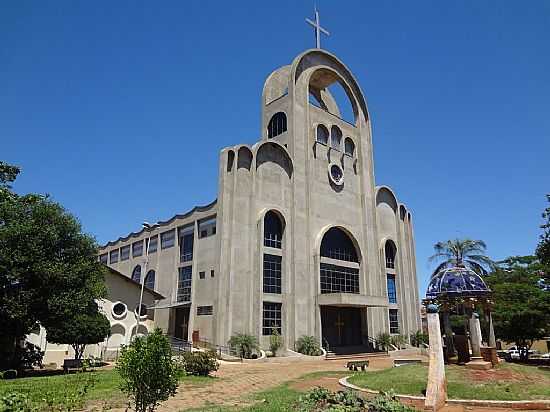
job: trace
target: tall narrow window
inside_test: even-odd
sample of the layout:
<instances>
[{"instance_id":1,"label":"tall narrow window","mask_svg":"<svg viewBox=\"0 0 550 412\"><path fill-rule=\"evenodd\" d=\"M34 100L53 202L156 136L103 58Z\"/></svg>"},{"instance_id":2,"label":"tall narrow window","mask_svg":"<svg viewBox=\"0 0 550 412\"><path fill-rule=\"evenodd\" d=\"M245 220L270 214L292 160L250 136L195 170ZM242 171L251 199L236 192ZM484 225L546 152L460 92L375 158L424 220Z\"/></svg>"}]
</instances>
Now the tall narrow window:
<instances>
[{"instance_id":1,"label":"tall narrow window","mask_svg":"<svg viewBox=\"0 0 550 412\"><path fill-rule=\"evenodd\" d=\"M178 233L180 252L180 262L188 262L193 260L194 233L194 224L178 228Z\"/></svg>"},{"instance_id":2,"label":"tall narrow window","mask_svg":"<svg viewBox=\"0 0 550 412\"><path fill-rule=\"evenodd\" d=\"M137 265L133 270L131 278L134 281L138 283L140 283L141 279L141 266L139 265Z\"/></svg>"},{"instance_id":3,"label":"tall narrow window","mask_svg":"<svg viewBox=\"0 0 550 412\"><path fill-rule=\"evenodd\" d=\"M396 247L393 241L389 240L385 242L385 254L386 268L394 269L395 268L396 248Z\"/></svg>"},{"instance_id":4,"label":"tall narrow window","mask_svg":"<svg viewBox=\"0 0 550 412\"><path fill-rule=\"evenodd\" d=\"M132 256L135 258L143 255L143 240L139 240L141 241L134 242L132 245Z\"/></svg>"},{"instance_id":5,"label":"tall narrow window","mask_svg":"<svg viewBox=\"0 0 550 412\"><path fill-rule=\"evenodd\" d=\"M272 138L283 133L287 131L287 118L285 112L278 112L273 115L269 122L268 127L268 138Z\"/></svg>"},{"instance_id":6,"label":"tall narrow window","mask_svg":"<svg viewBox=\"0 0 550 412\"><path fill-rule=\"evenodd\" d=\"M161 233L161 249L166 249L174 246L175 242L175 232L174 230L170 230L163 233Z\"/></svg>"},{"instance_id":7,"label":"tall narrow window","mask_svg":"<svg viewBox=\"0 0 550 412\"><path fill-rule=\"evenodd\" d=\"M268 254L264 254L263 267L263 293L270 293L281 294L281 263L282 259L281 256L272 255Z\"/></svg>"},{"instance_id":8,"label":"tall narrow window","mask_svg":"<svg viewBox=\"0 0 550 412\"><path fill-rule=\"evenodd\" d=\"M387 274L387 287L388 299L389 303L396 304L397 302L396 286L396 282L395 275L391 274Z\"/></svg>"},{"instance_id":9,"label":"tall narrow window","mask_svg":"<svg viewBox=\"0 0 550 412\"><path fill-rule=\"evenodd\" d=\"M355 145L352 139L348 137L345 140L345 154L349 156L354 156L355 149Z\"/></svg>"},{"instance_id":10,"label":"tall narrow window","mask_svg":"<svg viewBox=\"0 0 550 412\"><path fill-rule=\"evenodd\" d=\"M145 286L150 289L153 290L154 290L155 286L155 281L156 275L154 270L149 270L145 278Z\"/></svg>"},{"instance_id":11,"label":"tall narrow window","mask_svg":"<svg viewBox=\"0 0 550 412\"><path fill-rule=\"evenodd\" d=\"M276 213L272 211L268 211L264 218L264 246L276 248L280 249L282 245L283 225L280 218Z\"/></svg>"},{"instance_id":12,"label":"tall narrow window","mask_svg":"<svg viewBox=\"0 0 550 412\"><path fill-rule=\"evenodd\" d=\"M318 125L316 131L316 141L325 145L329 144L328 143L329 135L328 129L323 125Z\"/></svg>"},{"instance_id":13,"label":"tall narrow window","mask_svg":"<svg viewBox=\"0 0 550 412\"><path fill-rule=\"evenodd\" d=\"M190 302L191 300L192 271L192 266L188 266L184 267L180 267L179 270L178 276L177 299L178 302Z\"/></svg>"},{"instance_id":14,"label":"tall narrow window","mask_svg":"<svg viewBox=\"0 0 550 412\"><path fill-rule=\"evenodd\" d=\"M331 131L331 147L338 150L341 150L341 146L342 134L341 130L336 126L332 126Z\"/></svg>"},{"instance_id":15,"label":"tall narrow window","mask_svg":"<svg viewBox=\"0 0 550 412\"><path fill-rule=\"evenodd\" d=\"M128 245L126 246L121 247L120 252L120 260L123 261L127 260L129 259L130 251L130 246Z\"/></svg>"},{"instance_id":16,"label":"tall narrow window","mask_svg":"<svg viewBox=\"0 0 550 412\"><path fill-rule=\"evenodd\" d=\"M282 310L282 303L267 302L263 302L263 316L262 333L264 336L271 335L275 329L279 334L282 334L282 318L281 314Z\"/></svg>"},{"instance_id":17,"label":"tall narrow window","mask_svg":"<svg viewBox=\"0 0 550 412\"><path fill-rule=\"evenodd\" d=\"M399 329L398 310L396 309L389 309L389 319L390 333L393 334L397 334L399 333Z\"/></svg>"},{"instance_id":18,"label":"tall narrow window","mask_svg":"<svg viewBox=\"0 0 550 412\"><path fill-rule=\"evenodd\" d=\"M157 252L158 244L158 235L155 235L149 239L148 246L148 252L149 254Z\"/></svg>"},{"instance_id":19,"label":"tall narrow window","mask_svg":"<svg viewBox=\"0 0 550 412\"><path fill-rule=\"evenodd\" d=\"M110 264L117 263L119 259L119 249L115 249L117 250L112 250L109 255L109 260Z\"/></svg>"}]
</instances>

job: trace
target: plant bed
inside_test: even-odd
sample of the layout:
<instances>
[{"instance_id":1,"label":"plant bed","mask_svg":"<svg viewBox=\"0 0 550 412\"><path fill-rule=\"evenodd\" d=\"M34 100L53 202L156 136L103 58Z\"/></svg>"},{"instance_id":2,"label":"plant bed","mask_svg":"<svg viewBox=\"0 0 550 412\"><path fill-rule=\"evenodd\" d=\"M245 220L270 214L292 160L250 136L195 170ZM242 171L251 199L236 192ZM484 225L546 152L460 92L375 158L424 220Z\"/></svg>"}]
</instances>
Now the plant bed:
<instances>
[{"instance_id":1,"label":"plant bed","mask_svg":"<svg viewBox=\"0 0 550 412\"><path fill-rule=\"evenodd\" d=\"M449 399L480 400L511 401L534 400L550 400L550 372L538 369L532 366L504 364L495 369L484 371L471 370L455 365L446 366L447 387ZM400 367L362 374L357 374L350 377L348 382L361 388L377 391L387 391L394 390L397 394L420 396L425 394L428 372L428 367L424 365L405 365Z\"/></svg>"}]
</instances>

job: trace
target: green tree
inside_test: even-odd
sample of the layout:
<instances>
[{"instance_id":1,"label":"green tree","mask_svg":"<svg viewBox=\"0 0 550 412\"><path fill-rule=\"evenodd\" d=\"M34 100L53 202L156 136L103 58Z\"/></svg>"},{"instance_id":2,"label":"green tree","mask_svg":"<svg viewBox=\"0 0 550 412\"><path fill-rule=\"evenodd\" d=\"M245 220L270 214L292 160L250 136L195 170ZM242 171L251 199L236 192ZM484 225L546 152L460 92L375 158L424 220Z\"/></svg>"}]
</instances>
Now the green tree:
<instances>
[{"instance_id":1,"label":"green tree","mask_svg":"<svg viewBox=\"0 0 550 412\"><path fill-rule=\"evenodd\" d=\"M270 350L274 358L277 354L277 351L281 348L283 344L283 340L282 337L278 331L277 328L272 328L272 332L270 336Z\"/></svg>"},{"instance_id":2,"label":"green tree","mask_svg":"<svg viewBox=\"0 0 550 412\"><path fill-rule=\"evenodd\" d=\"M536 255L540 261L543 265L544 275L546 283L546 287L550 287L550 205L543 211L542 216L545 222L540 226L543 230L536 251ZM548 202L550 202L550 194L546 195Z\"/></svg>"},{"instance_id":3,"label":"green tree","mask_svg":"<svg viewBox=\"0 0 550 412\"><path fill-rule=\"evenodd\" d=\"M175 394L177 388L179 369L175 360L173 360L170 343L167 337L163 335L161 330L157 329L145 337L136 337L128 347L123 347L121 354L117 363L116 368L122 379L121 390L127 394L133 403L136 412L154 411L161 401L167 399Z\"/></svg>"},{"instance_id":4,"label":"green tree","mask_svg":"<svg viewBox=\"0 0 550 412\"><path fill-rule=\"evenodd\" d=\"M64 319L64 314L82 312L94 304L94 300L105 296L104 268L97 260L97 249L94 239L82 232L79 222L60 205L46 196L34 194L18 195L11 190L8 184L14 181L19 171L16 167L0 162L0 323L2 330L0 334L0 369L17 368L16 345L39 324L47 328L58 326Z\"/></svg>"},{"instance_id":5,"label":"green tree","mask_svg":"<svg viewBox=\"0 0 550 412\"><path fill-rule=\"evenodd\" d=\"M75 359L81 359L85 349L86 345L102 342L110 333L110 324L107 318L103 314L99 312L97 306L94 302L87 312L68 313L66 317L59 322L48 327L47 332L47 338L49 342L60 344L70 344L75 352Z\"/></svg>"},{"instance_id":6,"label":"green tree","mask_svg":"<svg viewBox=\"0 0 550 412\"><path fill-rule=\"evenodd\" d=\"M480 275L484 275L494 267L494 263L486 254L486 244L482 240L462 239L456 239L438 242L434 246L435 253L429 258L430 262L439 262L439 264L432 274L432 276L438 273L441 269L454 266L470 268Z\"/></svg>"},{"instance_id":7,"label":"green tree","mask_svg":"<svg viewBox=\"0 0 550 412\"><path fill-rule=\"evenodd\" d=\"M530 347L534 341L550 334L550 291L544 289L540 282L543 265L534 256L512 257L500 262L498 267L485 278L493 293L494 307L492 312L496 337L508 342L513 342L517 345Z\"/></svg>"}]
</instances>

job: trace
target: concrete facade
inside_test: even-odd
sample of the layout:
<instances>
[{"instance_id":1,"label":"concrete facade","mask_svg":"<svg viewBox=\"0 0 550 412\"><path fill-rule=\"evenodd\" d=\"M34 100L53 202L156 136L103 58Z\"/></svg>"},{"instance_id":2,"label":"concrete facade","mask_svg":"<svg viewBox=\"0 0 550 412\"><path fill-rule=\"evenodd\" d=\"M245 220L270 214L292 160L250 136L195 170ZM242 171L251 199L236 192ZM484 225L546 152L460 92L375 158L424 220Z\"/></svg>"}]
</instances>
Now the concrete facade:
<instances>
[{"instance_id":1,"label":"concrete facade","mask_svg":"<svg viewBox=\"0 0 550 412\"><path fill-rule=\"evenodd\" d=\"M374 177L371 121L363 94L353 75L339 59L324 50L312 49L297 56L291 64L275 70L266 80L262 95L261 137L254 146L238 145L221 150L219 166L218 199L212 203L107 244L101 250L100 258L108 265L130 277L136 266L144 266L145 246L141 255L133 257L131 245L157 237L157 249L148 253L148 270L156 270L154 289L166 297L155 305L155 323L170 334L190 340L192 331L198 331L200 338L223 346L235 332L255 334L264 348L268 346L269 335L265 333L266 319L276 312L270 324L280 330L287 348L292 349L296 339L303 335L314 335L322 343L334 342L338 345L366 345L381 332L408 334L421 329L411 213L388 186L376 186ZM337 102L328 87L338 83L349 99L354 118L352 122L343 121ZM266 280L266 254L275 268L275 280ZM395 280L395 299L388 298L388 275ZM265 226L274 215L278 220L281 230ZM122 250L130 246L130 254L121 261ZM174 233L174 242L162 242L160 237L167 239ZM192 257L189 252L190 232L193 238ZM338 307L348 309L341 318ZM109 259L117 253L118 259Z\"/></svg>"}]
</instances>

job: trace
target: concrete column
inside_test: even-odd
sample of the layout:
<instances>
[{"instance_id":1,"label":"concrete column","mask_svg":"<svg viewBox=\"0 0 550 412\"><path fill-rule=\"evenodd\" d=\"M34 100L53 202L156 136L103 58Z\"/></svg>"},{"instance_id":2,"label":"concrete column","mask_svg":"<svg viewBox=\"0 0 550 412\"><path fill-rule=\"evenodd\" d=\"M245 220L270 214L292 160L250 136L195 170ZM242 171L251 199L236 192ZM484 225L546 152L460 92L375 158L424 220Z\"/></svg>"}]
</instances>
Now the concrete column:
<instances>
[{"instance_id":1,"label":"concrete column","mask_svg":"<svg viewBox=\"0 0 550 412\"><path fill-rule=\"evenodd\" d=\"M475 312L473 312L469 322L470 322L470 342L472 349L472 357L477 358L481 357L481 351L480 353L481 343L481 331L479 319L479 315Z\"/></svg>"},{"instance_id":2,"label":"concrete column","mask_svg":"<svg viewBox=\"0 0 550 412\"><path fill-rule=\"evenodd\" d=\"M425 408L434 412L445 406L447 395L447 387L445 373L443 351L442 338L440 328L440 323L437 305L431 304L427 306L427 315L429 339L429 370L425 404Z\"/></svg>"},{"instance_id":3,"label":"concrete column","mask_svg":"<svg viewBox=\"0 0 550 412\"><path fill-rule=\"evenodd\" d=\"M490 311L488 316L489 318L489 337L488 341L489 347L496 348L496 340L495 336L493 323L492 318L492 314Z\"/></svg>"}]
</instances>

